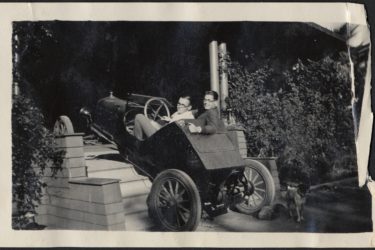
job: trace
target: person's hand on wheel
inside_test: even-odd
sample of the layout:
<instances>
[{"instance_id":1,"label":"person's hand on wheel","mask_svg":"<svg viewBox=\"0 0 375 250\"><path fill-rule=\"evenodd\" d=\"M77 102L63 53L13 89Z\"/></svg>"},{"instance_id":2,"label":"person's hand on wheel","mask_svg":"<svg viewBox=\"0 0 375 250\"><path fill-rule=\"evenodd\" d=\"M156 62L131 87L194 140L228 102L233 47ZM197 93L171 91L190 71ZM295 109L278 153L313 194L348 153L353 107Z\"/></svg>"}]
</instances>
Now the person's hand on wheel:
<instances>
[{"instance_id":1,"label":"person's hand on wheel","mask_svg":"<svg viewBox=\"0 0 375 250\"><path fill-rule=\"evenodd\" d=\"M163 116L162 115L161 120L169 122L171 121L171 118L167 116Z\"/></svg>"}]
</instances>

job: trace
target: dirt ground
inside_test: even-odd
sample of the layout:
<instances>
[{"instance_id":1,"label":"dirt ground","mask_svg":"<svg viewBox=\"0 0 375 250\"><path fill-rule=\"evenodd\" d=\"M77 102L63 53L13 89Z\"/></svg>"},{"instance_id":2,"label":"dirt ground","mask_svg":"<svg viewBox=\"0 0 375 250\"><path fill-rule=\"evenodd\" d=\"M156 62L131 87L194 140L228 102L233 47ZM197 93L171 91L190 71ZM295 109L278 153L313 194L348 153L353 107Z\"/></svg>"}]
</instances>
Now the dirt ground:
<instances>
[{"instance_id":1,"label":"dirt ground","mask_svg":"<svg viewBox=\"0 0 375 250\"><path fill-rule=\"evenodd\" d=\"M305 220L300 223L295 222L293 219L289 218L287 210L281 210L278 216L271 220L260 220L252 216L241 214L231 211L227 214L217 217L213 221L203 220L197 231L220 231L243 232L298 232L341 233L368 232L372 231L371 210L371 196L366 187L359 188L354 178L337 183L325 185L311 191L308 195L304 213Z\"/></svg>"}]
</instances>

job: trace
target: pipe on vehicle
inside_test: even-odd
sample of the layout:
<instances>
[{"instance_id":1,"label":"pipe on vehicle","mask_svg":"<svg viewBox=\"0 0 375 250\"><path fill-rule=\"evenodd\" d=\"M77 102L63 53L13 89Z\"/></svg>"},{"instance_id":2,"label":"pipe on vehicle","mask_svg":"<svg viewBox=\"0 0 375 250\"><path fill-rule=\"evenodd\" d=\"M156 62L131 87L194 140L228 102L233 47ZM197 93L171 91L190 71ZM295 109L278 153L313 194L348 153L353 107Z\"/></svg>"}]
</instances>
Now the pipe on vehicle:
<instances>
[{"instance_id":1,"label":"pipe on vehicle","mask_svg":"<svg viewBox=\"0 0 375 250\"><path fill-rule=\"evenodd\" d=\"M219 94L219 98L220 100L220 96L219 77L219 73L218 68L219 70L218 63L218 45L217 41L212 41L209 45L210 68L210 88L215 91Z\"/></svg>"},{"instance_id":2,"label":"pipe on vehicle","mask_svg":"<svg viewBox=\"0 0 375 250\"><path fill-rule=\"evenodd\" d=\"M227 109L226 98L228 98L229 93L228 88L228 81L227 64L226 59L225 61L227 54L227 50L226 43L221 43L219 46L219 51L221 60L220 61L220 65L221 69L220 74L220 94L221 110L224 111Z\"/></svg>"}]
</instances>

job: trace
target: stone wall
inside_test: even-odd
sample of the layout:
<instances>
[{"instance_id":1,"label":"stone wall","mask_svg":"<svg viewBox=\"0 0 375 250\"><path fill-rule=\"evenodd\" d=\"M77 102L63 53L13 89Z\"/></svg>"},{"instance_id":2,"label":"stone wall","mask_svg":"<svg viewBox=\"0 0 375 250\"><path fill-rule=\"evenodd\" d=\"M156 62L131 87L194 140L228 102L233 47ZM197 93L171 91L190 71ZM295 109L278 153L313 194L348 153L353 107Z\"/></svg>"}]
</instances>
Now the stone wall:
<instances>
[{"instance_id":1,"label":"stone wall","mask_svg":"<svg viewBox=\"0 0 375 250\"><path fill-rule=\"evenodd\" d=\"M95 178L88 178L86 168L84 157L82 134L70 134L56 138L57 147L65 151L65 155L61 171L59 171L55 177L51 177L53 170L46 168L43 179L47 183L41 203L37 209L36 222L47 226L47 229L69 229L92 230L125 230L125 214L120 189L119 180L115 179Z\"/></svg>"}]
</instances>

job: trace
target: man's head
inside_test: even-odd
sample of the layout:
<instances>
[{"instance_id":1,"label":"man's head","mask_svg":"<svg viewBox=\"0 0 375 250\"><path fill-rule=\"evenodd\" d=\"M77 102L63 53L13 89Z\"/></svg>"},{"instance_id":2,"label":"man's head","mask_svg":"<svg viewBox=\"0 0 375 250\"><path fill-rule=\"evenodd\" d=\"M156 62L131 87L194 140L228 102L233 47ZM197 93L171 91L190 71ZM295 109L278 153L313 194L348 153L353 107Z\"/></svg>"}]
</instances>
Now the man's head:
<instances>
[{"instance_id":1,"label":"man's head","mask_svg":"<svg viewBox=\"0 0 375 250\"><path fill-rule=\"evenodd\" d=\"M207 110L212 109L217 107L218 103L218 93L215 91L209 90L211 91L206 91L205 94L203 102L204 104L204 108Z\"/></svg>"},{"instance_id":2,"label":"man's head","mask_svg":"<svg viewBox=\"0 0 375 250\"><path fill-rule=\"evenodd\" d=\"M192 107L191 104L190 96L183 96L179 98L177 105L177 113L180 114L184 113L185 112L190 111Z\"/></svg>"}]
</instances>

